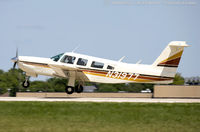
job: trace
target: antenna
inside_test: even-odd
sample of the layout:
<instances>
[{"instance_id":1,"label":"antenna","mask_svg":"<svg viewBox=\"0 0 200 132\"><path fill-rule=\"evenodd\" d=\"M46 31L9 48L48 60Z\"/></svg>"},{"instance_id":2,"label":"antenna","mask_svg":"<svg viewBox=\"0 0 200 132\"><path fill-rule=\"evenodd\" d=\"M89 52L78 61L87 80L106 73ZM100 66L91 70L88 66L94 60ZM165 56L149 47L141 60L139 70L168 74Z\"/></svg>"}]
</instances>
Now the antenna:
<instances>
[{"instance_id":1,"label":"antenna","mask_svg":"<svg viewBox=\"0 0 200 132\"><path fill-rule=\"evenodd\" d=\"M76 51L80 46L79 44L78 46L73 49L72 52L72 53Z\"/></svg>"},{"instance_id":2,"label":"antenna","mask_svg":"<svg viewBox=\"0 0 200 132\"><path fill-rule=\"evenodd\" d=\"M126 57L124 56L117 61L120 62Z\"/></svg>"},{"instance_id":3,"label":"antenna","mask_svg":"<svg viewBox=\"0 0 200 132\"><path fill-rule=\"evenodd\" d=\"M140 64L142 61L143 60L139 60L136 64Z\"/></svg>"}]
</instances>

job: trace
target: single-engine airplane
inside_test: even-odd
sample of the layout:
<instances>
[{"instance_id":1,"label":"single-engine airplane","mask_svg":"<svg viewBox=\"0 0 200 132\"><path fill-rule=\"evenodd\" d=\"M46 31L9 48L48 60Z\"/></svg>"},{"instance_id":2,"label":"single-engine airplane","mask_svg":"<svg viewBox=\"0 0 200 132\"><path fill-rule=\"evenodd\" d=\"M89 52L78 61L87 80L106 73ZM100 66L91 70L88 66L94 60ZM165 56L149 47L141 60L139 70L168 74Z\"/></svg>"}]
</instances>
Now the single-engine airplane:
<instances>
[{"instance_id":1,"label":"single-engine airplane","mask_svg":"<svg viewBox=\"0 0 200 132\"><path fill-rule=\"evenodd\" d=\"M142 83L163 84L167 84L172 83L184 49L184 47L188 47L185 41L171 41L167 46L160 55L154 62L153 64L149 65L140 64L139 62L135 64L130 64L122 62L124 56L118 61L114 61L106 59L99 58L86 55L74 53L75 52L68 52L60 54L50 58L46 58L25 56L18 56L18 50L15 57L11 59L14 63L13 69L16 65L26 73L26 78L22 85L25 88L29 87L30 83L29 82L29 76L36 77L39 75L43 75L55 77L59 77L68 78L68 83L65 89L67 94L72 94L73 92L82 93L83 89L84 82L110 83ZM76 79L79 83L79 85L75 86Z\"/></svg>"}]
</instances>

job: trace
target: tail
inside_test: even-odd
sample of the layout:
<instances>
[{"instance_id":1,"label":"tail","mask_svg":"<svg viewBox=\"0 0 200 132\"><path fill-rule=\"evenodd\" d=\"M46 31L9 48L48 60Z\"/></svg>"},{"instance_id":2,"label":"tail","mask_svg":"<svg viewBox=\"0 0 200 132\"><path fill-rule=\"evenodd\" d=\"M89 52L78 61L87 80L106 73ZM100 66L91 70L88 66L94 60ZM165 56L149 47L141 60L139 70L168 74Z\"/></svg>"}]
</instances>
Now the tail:
<instances>
[{"instance_id":1,"label":"tail","mask_svg":"<svg viewBox=\"0 0 200 132\"><path fill-rule=\"evenodd\" d=\"M173 77L175 76L177 68L181 59L182 54L184 50L184 47L188 47L190 45L187 45L185 41L174 41L170 42L166 48L165 48L161 54L152 65L153 67L157 67L156 68L161 70L160 76Z\"/></svg>"}]
</instances>

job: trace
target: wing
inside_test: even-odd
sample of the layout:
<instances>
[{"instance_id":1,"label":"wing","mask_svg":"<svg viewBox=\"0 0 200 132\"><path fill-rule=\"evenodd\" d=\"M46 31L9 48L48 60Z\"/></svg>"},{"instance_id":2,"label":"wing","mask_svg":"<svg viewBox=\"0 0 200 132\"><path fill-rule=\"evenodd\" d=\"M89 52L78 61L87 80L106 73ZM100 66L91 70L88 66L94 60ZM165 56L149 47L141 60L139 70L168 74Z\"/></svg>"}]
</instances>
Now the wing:
<instances>
[{"instance_id":1,"label":"wing","mask_svg":"<svg viewBox=\"0 0 200 132\"><path fill-rule=\"evenodd\" d=\"M68 78L76 78L74 79L78 80L85 82L83 81L89 81L88 77L87 77L83 71L73 65L69 64L51 63L53 64L47 64L55 71L55 75L53 76Z\"/></svg>"},{"instance_id":2,"label":"wing","mask_svg":"<svg viewBox=\"0 0 200 132\"><path fill-rule=\"evenodd\" d=\"M55 72L55 76L62 77L67 77L67 79L70 75L70 72L75 71L78 69L72 65L65 64L55 63L51 63L53 64L48 64Z\"/></svg>"}]
</instances>

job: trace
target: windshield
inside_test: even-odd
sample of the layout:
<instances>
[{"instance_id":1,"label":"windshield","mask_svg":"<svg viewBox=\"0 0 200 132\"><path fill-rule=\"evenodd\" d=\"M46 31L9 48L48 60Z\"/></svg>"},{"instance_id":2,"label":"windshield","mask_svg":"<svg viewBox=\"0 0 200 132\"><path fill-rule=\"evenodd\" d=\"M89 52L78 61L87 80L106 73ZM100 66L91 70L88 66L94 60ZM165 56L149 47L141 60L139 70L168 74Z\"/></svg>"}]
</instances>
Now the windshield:
<instances>
[{"instance_id":1,"label":"windshield","mask_svg":"<svg viewBox=\"0 0 200 132\"><path fill-rule=\"evenodd\" d=\"M60 53L62 54L59 54L55 56L51 57L52 60L57 62L64 53Z\"/></svg>"}]
</instances>

